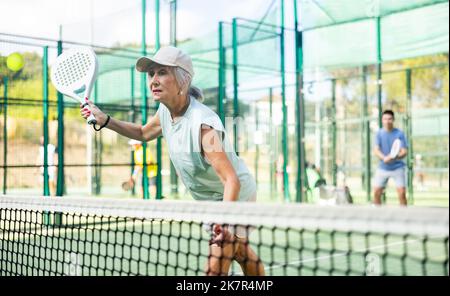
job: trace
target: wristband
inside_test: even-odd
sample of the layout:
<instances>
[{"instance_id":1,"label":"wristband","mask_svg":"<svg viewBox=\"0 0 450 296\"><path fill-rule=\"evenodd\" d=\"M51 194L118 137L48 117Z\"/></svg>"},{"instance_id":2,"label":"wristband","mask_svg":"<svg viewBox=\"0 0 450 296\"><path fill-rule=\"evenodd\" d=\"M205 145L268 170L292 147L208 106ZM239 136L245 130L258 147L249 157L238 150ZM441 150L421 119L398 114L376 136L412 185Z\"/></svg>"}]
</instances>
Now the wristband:
<instances>
[{"instance_id":1,"label":"wristband","mask_svg":"<svg viewBox=\"0 0 450 296\"><path fill-rule=\"evenodd\" d=\"M99 128L96 127L96 125L93 126L95 131L99 131L108 125L108 124L110 120L110 115L107 115L107 119L104 125L103 125Z\"/></svg>"}]
</instances>

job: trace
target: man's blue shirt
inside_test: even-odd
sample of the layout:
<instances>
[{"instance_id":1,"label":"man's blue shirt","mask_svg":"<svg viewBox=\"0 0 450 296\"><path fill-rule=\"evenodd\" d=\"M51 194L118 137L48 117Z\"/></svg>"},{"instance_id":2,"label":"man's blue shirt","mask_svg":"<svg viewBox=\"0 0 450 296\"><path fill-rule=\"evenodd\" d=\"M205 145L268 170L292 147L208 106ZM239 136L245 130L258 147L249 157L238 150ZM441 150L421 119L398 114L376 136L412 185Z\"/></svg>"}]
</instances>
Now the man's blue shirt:
<instances>
[{"instance_id":1,"label":"man's blue shirt","mask_svg":"<svg viewBox=\"0 0 450 296\"><path fill-rule=\"evenodd\" d=\"M390 153L393 142L397 139L401 139L401 148L408 148L408 144L405 136L403 132L395 127L390 133L383 128L377 132L375 139L375 145L379 147L382 153L387 156ZM380 160L379 164L379 168L384 170L391 171L404 167L405 165L404 161L400 159L397 159L387 164Z\"/></svg>"}]
</instances>

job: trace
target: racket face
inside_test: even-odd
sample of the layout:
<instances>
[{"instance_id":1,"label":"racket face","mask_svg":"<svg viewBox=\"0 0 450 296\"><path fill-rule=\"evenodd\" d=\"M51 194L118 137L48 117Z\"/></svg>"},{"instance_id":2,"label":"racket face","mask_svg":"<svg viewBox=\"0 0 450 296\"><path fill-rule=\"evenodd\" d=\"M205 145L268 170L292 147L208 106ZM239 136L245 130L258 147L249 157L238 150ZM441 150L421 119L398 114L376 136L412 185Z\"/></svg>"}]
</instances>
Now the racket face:
<instances>
[{"instance_id":1,"label":"racket face","mask_svg":"<svg viewBox=\"0 0 450 296\"><path fill-rule=\"evenodd\" d=\"M134 184L134 182L130 180L123 182L122 185L122 189L125 191L129 191L133 188Z\"/></svg>"},{"instance_id":2,"label":"racket face","mask_svg":"<svg viewBox=\"0 0 450 296\"><path fill-rule=\"evenodd\" d=\"M96 78L98 65L95 53L90 47L81 47L79 48L73 48L62 53L57 59L52 67L51 78L53 84L58 91L79 101L83 101L85 97L89 97L90 92L92 88L93 82Z\"/></svg>"},{"instance_id":3,"label":"racket face","mask_svg":"<svg viewBox=\"0 0 450 296\"><path fill-rule=\"evenodd\" d=\"M126 182L123 182L121 186L124 191L129 191L130 188L129 185L128 181L124 181Z\"/></svg>"},{"instance_id":4,"label":"racket face","mask_svg":"<svg viewBox=\"0 0 450 296\"><path fill-rule=\"evenodd\" d=\"M398 139L396 139L393 143L392 147L391 148L390 156L394 158L397 156L400 151L401 145L401 141Z\"/></svg>"}]
</instances>

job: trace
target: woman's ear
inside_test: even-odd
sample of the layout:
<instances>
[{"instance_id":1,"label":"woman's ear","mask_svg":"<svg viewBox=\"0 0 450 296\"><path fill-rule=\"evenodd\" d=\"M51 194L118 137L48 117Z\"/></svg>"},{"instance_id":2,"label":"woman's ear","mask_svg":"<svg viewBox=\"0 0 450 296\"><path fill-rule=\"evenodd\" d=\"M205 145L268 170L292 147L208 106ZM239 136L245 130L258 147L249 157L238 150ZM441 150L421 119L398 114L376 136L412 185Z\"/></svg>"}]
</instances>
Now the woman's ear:
<instances>
[{"instance_id":1,"label":"woman's ear","mask_svg":"<svg viewBox=\"0 0 450 296\"><path fill-rule=\"evenodd\" d=\"M178 93L180 95L182 95L186 92L184 91L185 85L181 85Z\"/></svg>"}]
</instances>

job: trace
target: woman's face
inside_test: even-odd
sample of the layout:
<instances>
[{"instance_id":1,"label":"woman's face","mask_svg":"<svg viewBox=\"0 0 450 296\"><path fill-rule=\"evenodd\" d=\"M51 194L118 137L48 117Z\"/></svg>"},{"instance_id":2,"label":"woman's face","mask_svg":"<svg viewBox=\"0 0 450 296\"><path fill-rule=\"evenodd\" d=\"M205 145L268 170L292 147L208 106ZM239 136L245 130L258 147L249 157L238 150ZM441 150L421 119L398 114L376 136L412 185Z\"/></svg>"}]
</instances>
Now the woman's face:
<instances>
[{"instance_id":1,"label":"woman's face","mask_svg":"<svg viewBox=\"0 0 450 296\"><path fill-rule=\"evenodd\" d=\"M150 70L148 74L149 82L150 89L152 93L154 100L162 103L167 102L175 97L179 94L179 87L173 72L169 67L165 66L156 66Z\"/></svg>"}]
</instances>

